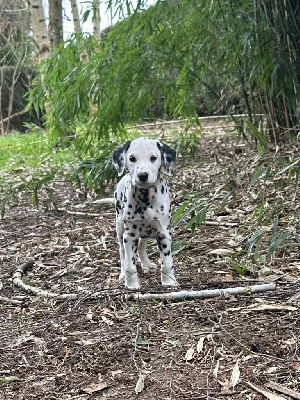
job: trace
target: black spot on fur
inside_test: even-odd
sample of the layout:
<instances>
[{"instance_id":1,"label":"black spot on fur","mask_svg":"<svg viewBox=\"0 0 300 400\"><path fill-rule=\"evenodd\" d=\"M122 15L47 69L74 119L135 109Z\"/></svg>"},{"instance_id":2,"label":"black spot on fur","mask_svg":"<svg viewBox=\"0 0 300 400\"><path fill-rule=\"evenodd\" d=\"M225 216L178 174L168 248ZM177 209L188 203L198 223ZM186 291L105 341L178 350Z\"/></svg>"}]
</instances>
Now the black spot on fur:
<instances>
[{"instance_id":1,"label":"black spot on fur","mask_svg":"<svg viewBox=\"0 0 300 400\"><path fill-rule=\"evenodd\" d=\"M130 204L127 206L130 208L132 208L132 205Z\"/></svg>"},{"instance_id":2,"label":"black spot on fur","mask_svg":"<svg viewBox=\"0 0 300 400\"><path fill-rule=\"evenodd\" d=\"M137 227L137 225L133 224L132 227L134 229L138 228Z\"/></svg>"},{"instance_id":3,"label":"black spot on fur","mask_svg":"<svg viewBox=\"0 0 300 400\"><path fill-rule=\"evenodd\" d=\"M130 232L130 236L133 237L135 237L135 233L134 232Z\"/></svg>"},{"instance_id":4,"label":"black spot on fur","mask_svg":"<svg viewBox=\"0 0 300 400\"><path fill-rule=\"evenodd\" d=\"M167 248L167 244L163 244L163 247L164 249Z\"/></svg>"},{"instance_id":5,"label":"black spot on fur","mask_svg":"<svg viewBox=\"0 0 300 400\"><path fill-rule=\"evenodd\" d=\"M149 203L149 189L140 188L140 196L139 194L138 198L142 203Z\"/></svg>"},{"instance_id":6,"label":"black spot on fur","mask_svg":"<svg viewBox=\"0 0 300 400\"><path fill-rule=\"evenodd\" d=\"M161 187L161 193L164 194L165 189L163 185Z\"/></svg>"}]
</instances>

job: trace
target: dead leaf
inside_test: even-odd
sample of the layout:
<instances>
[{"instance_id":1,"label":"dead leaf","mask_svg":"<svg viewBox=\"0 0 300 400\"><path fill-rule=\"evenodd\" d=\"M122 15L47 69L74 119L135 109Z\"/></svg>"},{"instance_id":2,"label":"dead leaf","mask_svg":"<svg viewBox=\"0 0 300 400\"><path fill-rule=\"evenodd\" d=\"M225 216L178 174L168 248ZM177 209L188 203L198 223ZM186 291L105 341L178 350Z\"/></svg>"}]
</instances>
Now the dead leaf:
<instances>
[{"instance_id":1,"label":"dead leaf","mask_svg":"<svg viewBox=\"0 0 300 400\"><path fill-rule=\"evenodd\" d=\"M84 392L90 394L101 391L109 386L107 384L106 382L101 382L99 383L91 383L90 385L83 389Z\"/></svg>"},{"instance_id":2,"label":"dead leaf","mask_svg":"<svg viewBox=\"0 0 300 400\"><path fill-rule=\"evenodd\" d=\"M295 364L291 364L291 367L296 371L300 371L300 363L293 363Z\"/></svg>"},{"instance_id":3,"label":"dead leaf","mask_svg":"<svg viewBox=\"0 0 300 400\"><path fill-rule=\"evenodd\" d=\"M260 305L255 304L248 307L248 309L252 311L254 310L257 311L280 311L284 310L289 311L295 311L299 309L296 307L284 304L258 304Z\"/></svg>"},{"instance_id":4,"label":"dead leaf","mask_svg":"<svg viewBox=\"0 0 300 400\"><path fill-rule=\"evenodd\" d=\"M267 374L271 374L277 371L279 367L271 367L267 369L266 369L264 373Z\"/></svg>"},{"instance_id":5,"label":"dead leaf","mask_svg":"<svg viewBox=\"0 0 300 400\"><path fill-rule=\"evenodd\" d=\"M219 365L219 361L218 359L215 367L213 371L213 375L216 380L218 380L218 375Z\"/></svg>"},{"instance_id":6,"label":"dead leaf","mask_svg":"<svg viewBox=\"0 0 300 400\"><path fill-rule=\"evenodd\" d=\"M240 375L240 371L238 362L238 360L233 368L230 380L230 386L234 389L235 387L239 381Z\"/></svg>"},{"instance_id":7,"label":"dead leaf","mask_svg":"<svg viewBox=\"0 0 300 400\"><path fill-rule=\"evenodd\" d=\"M144 383L145 377L143 374L141 374L136 384L135 391L136 394L138 394L143 391L144 387Z\"/></svg>"},{"instance_id":8,"label":"dead leaf","mask_svg":"<svg viewBox=\"0 0 300 400\"><path fill-rule=\"evenodd\" d=\"M211 251L207 254L215 255L226 256L234 255L235 253L235 251L228 249L215 249Z\"/></svg>"},{"instance_id":9,"label":"dead leaf","mask_svg":"<svg viewBox=\"0 0 300 400\"><path fill-rule=\"evenodd\" d=\"M294 311L298 310L298 308L287 304L275 304L259 303L255 303L245 308L241 307L231 308L227 309L227 311L240 311L243 313L249 313L253 311Z\"/></svg>"},{"instance_id":10,"label":"dead leaf","mask_svg":"<svg viewBox=\"0 0 300 400\"><path fill-rule=\"evenodd\" d=\"M204 343L204 339L205 341L206 336L201 336L199 339L198 343L197 344L197 352L200 353L203 349Z\"/></svg>"},{"instance_id":11,"label":"dead leaf","mask_svg":"<svg viewBox=\"0 0 300 400\"><path fill-rule=\"evenodd\" d=\"M185 355L185 360L187 361L191 361L194 357L194 351L195 353L194 347L192 347L189 349L188 350Z\"/></svg>"},{"instance_id":12,"label":"dead leaf","mask_svg":"<svg viewBox=\"0 0 300 400\"><path fill-rule=\"evenodd\" d=\"M105 316L101 316L101 318L103 321L105 323L110 326L115 324L114 323L114 322L106 317Z\"/></svg>"},{"instance_id":13,"label":"dead leaf","mask_svg":"<svg viewBox=\"0 0 300 400\"><path fill-rule=\"evenodd\" d=\"M220 280L223 281L233 281L234 279L232 275L227 274L227 275L221 277Z\"/></svg>"},{"instance_id":14,"label":"dead leaf","mask_svg":"<svg viewBox=\"0 0 300 400\"><path fill-rule=\"evenodd\" d=\"M90 321L94 320L93 319L94 314L93 313L89 307L88 313L86 314L86 318Z\"/></svg>"},{"instance_id":15,"label":"dead leaf","mask_svg":"<svg viewBox=\"0 0 300 400\"><path fill-rule=\"evenodd\" d=\"M180 347L182 346L182 342L178 340L176 340L166 339L165 342L170 344L175 347L177 346Z\"/></svg>"},{"instance_id":16,"label":"dead leaf","mask_svg":"<svg viewBox=\"0 0 300 400\"><path fill-rule=\"evenodd\" d=\"M114 377L123 373L123 371L119 369L120 370L111 371L110 374L112 375L113 379Z\"/></svg>"}]
</instances>

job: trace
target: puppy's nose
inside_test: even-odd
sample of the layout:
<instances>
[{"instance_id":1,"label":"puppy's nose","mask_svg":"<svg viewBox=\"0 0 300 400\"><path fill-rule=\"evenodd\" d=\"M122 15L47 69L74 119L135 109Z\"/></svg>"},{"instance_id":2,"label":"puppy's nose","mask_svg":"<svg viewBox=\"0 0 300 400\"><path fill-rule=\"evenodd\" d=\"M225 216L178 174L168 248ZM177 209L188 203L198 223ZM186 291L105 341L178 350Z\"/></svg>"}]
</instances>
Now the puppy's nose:
<instances>
[{"instance_id":1,"label":"puppy's nose","mask_svg":"<svg viewBox=\"0 0 300 400\"><path fill-rule=\"evenodd\" d=\"M138 174L138 177L141 182L147 182L148 178L148 174L149 173L146 172Z\"/></svg>"}]
</instances>

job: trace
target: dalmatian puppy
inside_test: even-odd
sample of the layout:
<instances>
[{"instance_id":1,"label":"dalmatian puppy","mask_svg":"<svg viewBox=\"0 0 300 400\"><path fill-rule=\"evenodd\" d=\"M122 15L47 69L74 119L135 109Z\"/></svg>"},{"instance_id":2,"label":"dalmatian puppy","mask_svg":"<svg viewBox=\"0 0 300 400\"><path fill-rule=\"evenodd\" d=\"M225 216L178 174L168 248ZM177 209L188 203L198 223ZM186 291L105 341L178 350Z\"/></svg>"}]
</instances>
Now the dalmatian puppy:
<instances>
[{"instance_id":1,"label":"dalmatian puppy","mask_svg":"<svg viewBox=\"0 0 300 400\"><path fill-rule=\"evenodd\" d=\"M120 177L127 167L129 173L122 178L118 184L114 196L114 201L116 212L116 228L120 254L121 266L120 282L125 282L125 287L132 289L139 289L140 285L136 266L137 254L140 260L143 273L156 269L156 265L151 262L146 252L147 238L155 238L160 251L161 265L161 285L174 286L178 284L175 278L171 248L171 234L170 227L171 205L170 193L166 181L161 174L161 167L163 166L167 175L171 175L171 170L176 158L176 153L174 149L158 141L147 138L138 138L119 147L113 153L113 162ZM110 203L113 199L102 199L101 203Z\"/></svg>"}]
</instances>

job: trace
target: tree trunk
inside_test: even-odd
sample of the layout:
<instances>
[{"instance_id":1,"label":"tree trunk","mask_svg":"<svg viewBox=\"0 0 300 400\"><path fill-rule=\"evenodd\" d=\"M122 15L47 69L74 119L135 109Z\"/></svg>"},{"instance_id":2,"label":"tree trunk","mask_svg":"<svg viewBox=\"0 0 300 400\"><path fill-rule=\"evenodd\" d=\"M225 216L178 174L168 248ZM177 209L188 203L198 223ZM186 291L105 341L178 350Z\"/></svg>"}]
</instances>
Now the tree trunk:
<instances>
[{"instance_id":1,"label":"tree trunk","mask_svg":"<svg viewBox=\"0 0 300 400\"><path fill-rule=\"evenodd\" d=\"M35 51L38 63L45 59L49 57L50 51L50 47L49 38L47 30L42 2L42 0L27 0L30 16L33 35L33 39Z\"/></svg>"},{"instance_id":2,"label":"tree trunk","mask_svg":"<svg viewBox=\"0 0 300 400\"><path fill-rule=\"evenodd\" d=\"M93 32L95 39L100 41L100 32L101 34L100 27L100 11L99 0L93 0Z\"/></svg>"},{"instance_id":3,"label":"tree trunk","mask_svg":"<svg viewBox=\"0 0 300 400\"><path fill-rule=\"evenodd\" d=\"M50 46L51 52L52 52L57 49L58 45L63 41L63 36L62 13L62 0L49 0L49 30Z\"/></svg>"},{"instance_id":4,"label":"tree trunk","mask_svg":"<svg viewBox=\"0 0 300 400\"><path fill-rule=\"evenodd\" d=\"M77 0L70 0L71 6L71 11L72 11L74 27L75 33L80 33L82 32L80 22L79 12L77 2Z\"/></svg>"}]
</instances>

